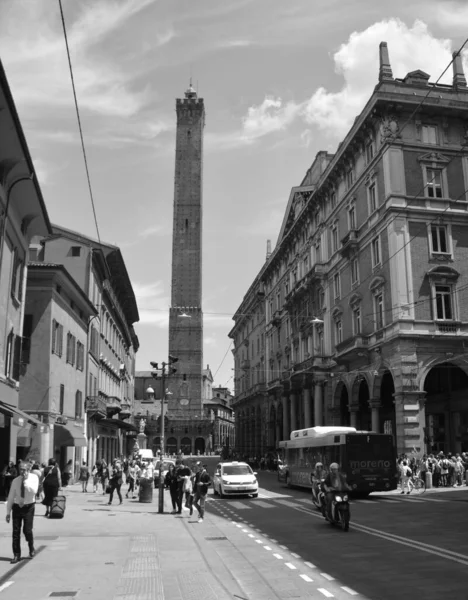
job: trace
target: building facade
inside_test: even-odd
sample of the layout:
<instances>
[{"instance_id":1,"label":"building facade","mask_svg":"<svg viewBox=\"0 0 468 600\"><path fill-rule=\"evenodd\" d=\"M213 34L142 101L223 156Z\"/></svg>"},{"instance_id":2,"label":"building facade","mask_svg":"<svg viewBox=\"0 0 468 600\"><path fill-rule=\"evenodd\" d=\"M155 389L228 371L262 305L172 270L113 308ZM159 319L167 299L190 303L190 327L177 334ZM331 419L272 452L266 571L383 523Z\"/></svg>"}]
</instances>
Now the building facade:
<instances>
[{"instance_id":1,"label":"building facade","mask_svg":"<svg viewBox=\"0 0 468 600\"><path fill-rule=\"evenodd\" d=\"M54 225L53 234L38 241L31 249L32 258L39 261L61 264L70 274L95 308L96 312L88 321L86 376L85 428L87 439L87 459L90 465L103 458L108 462L114 458L131 454L137 430L128 419L133 411L135 357L139 344L133 325L139 318L135 295L119 248L93 239L76 232Z\"/></svg>"},{"instance_id":2,"label":"building facade","mask_svg":"<svg viewBox=\"0 0 468 600\"><path fill-rule=\"evenodd\" d=\"M29 241L35 235L46 235L50 233L51 227L38 181L2 63L0 61L0 459L2 466L9 460L16 461L22 450L17 449L18 439L25 438L31 426L38 435L47 428L38 420L19 409L19 386L21 366L21 352Z\"/></svg>"},{"instance_id":3,"label":"building facade","mask_svg":"<svg viewBox=\"0 0 468 600\"><path fill-rule=\"evenodd\" d=\"M452 85L429 84L429 75L421 71L409 72L404 79L393 78L387 46L381 43L379 81L368 102L334 155L320 151L300 185L292 189L275 251L268 258L233 319L236 323L230 335L235 343L237 439L242 451L258 453L276 445L280 438L289 439L291 430L318 425L352 425L359 429L392 433L399 452L468 450L468 373L465 346L468 334L468 275L465 268L468 227L468 158L466 120L468 113L468 91L459 54L454 55ZM256 304L259 294L264 294L265 390L255 389L251 363L242 362L255 340ZM261 436L262 424L269 414L267 435Z\"/></svg>"},{"instance_id":4,"label":"building facade","mask_svg":"<svg viewBox=\"0 0 468 600\"><path fill-rule=\"evenodd\" d=\"M44 432L38 435L37 428L30 427L28 432L24 432L21 441L23 455L34 459L40 463L54 457L62 469L71 458L73 464L86 458L83 450L86 446L84 411L86 392L86 354L89 319L97 313L95 307L62 265L30 262L28 266L27 288L23 332L23 344L21 361L19 405L22 410L33 415L46 425Z\"/></svg>"}]
</instances>

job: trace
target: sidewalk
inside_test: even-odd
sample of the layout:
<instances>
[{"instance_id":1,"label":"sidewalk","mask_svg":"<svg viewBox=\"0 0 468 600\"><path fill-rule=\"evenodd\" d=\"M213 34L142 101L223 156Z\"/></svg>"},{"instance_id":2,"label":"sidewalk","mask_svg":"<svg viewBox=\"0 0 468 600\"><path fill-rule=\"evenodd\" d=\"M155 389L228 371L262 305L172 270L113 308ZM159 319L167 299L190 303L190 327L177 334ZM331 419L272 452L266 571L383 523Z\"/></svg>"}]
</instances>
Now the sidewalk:
<instances>
[{"instance_id":1,"label":"sidewalk","mask_svg":"<svg viewBox=\"0 0 468 600\"><path fill-rule=\"evenodd\" d=\"M196 513L189 519L187 510L181 515L171 515L169 493L165 492L165 514L157 514L157 489L150 505L124 499L123 505L107 506L108 495L84 493L76 485L66 489L67 507L65 519L52 520L42 517L45 511L42 505L37 506L34 526L37 556L32 560L28 559L27 544L22 538L23 560L13 567L9 562L11 558L11 527L2 519L0 543L0 600L44 600L50 597L95 600L230 600L234 597L259 600L282 597L292 597L305 600L315 596L309 582L298 574L308 572L303 563L294 572L287 568L279 568L278 561L256 544L259 534L249 536L225 516L214 514L208 501L204 523L197 523ZM285 595L278 596L274 590L285 590ZM263 538L262 544L271 542ZM267 545L265 549L276 551Z\"/></svg>"}]
</instances>

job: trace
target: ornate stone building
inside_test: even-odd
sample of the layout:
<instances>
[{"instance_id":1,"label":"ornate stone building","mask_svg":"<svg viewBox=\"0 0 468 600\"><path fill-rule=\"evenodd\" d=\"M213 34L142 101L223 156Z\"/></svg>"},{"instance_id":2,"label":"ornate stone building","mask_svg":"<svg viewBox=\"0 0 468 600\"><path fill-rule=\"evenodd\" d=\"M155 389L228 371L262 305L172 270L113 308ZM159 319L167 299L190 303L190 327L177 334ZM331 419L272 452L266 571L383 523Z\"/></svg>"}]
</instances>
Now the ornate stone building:
<instances>
[{"instance_id":1,"label":"ornate stone building","mask_svg":"<svg viewBox=\"0 0 468 600\"><path fill-rule=\"evenodd\" d=\"M378 85L334 155L320 151L300 185L291 191L278 241L234 316L235 396L238 450L251 454L274 449L281 438L288 439L291 430L310 426L338 424L394 434L398 451L468 451L468 365L465 346L468 341L468 274L466 270L468 229L468 92L460 55L454 53L452 85L429 84L429 75L421 71L410 72L402 79L393 78L386 42L380 44L380 65Z\"/></svg>"}]
</instances>

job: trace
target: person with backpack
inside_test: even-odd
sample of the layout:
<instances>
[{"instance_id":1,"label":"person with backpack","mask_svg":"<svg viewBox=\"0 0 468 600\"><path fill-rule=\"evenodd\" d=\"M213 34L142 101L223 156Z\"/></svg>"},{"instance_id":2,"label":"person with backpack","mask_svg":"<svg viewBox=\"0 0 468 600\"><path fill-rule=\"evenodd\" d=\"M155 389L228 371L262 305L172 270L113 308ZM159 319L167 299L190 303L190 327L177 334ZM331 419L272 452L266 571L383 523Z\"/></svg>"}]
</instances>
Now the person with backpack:
<instances>
[{"instance_id":1,"label":"person with backpack","mask_svg":"<svg viewBox=\"0 0 468 600\"><path fill-rule=\"evenodd\" d=\"M211 478L207 471L207 465L202 465L198 461L197 466L199 470L195 477L194 484L194 496L193 505L197 508L199 515L198 522L202 523L204 519L205 509L205 504L208 488L211 484Z\"/></svg>"},{"instance_id":2,"label":"person with backpack","mask_svg":"<svg viewBox=\"0 0 468 600\"><path fill-rule=\"evenodd\" d=\"M121 491L121 487L123 480L123 474L122 465L118 459L114 459L112 467L112 473L109 479L110 495L108 505L111 505L113 499L114 491L116 491L119 498L121 505L123 502Z\"/></svg>"},{"instance_id":3,"label":"person with backpack","mask_svg":"<svg viewBox=\"0 0 468 600\"><path fill-rule=\"evenodd\" d=\"M442 452L440 463L440 482L442 487L447 487L448 485L449 466L449 462L448 460Z\"/></svg>"}]
</instances>

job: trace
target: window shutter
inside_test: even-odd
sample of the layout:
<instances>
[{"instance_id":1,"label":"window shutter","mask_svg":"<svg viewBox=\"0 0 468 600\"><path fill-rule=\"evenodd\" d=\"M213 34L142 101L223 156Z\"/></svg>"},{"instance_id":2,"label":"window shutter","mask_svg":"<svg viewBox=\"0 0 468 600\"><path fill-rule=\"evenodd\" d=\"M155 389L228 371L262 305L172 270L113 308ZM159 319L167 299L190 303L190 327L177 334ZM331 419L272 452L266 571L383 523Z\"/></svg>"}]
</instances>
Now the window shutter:
<instances>
[{"instance_id":1,"label":"window shutter","mask_svg":"<svg viewBox=\"0 0 468 600\"><path fill-rule=\"evenodd\" d=\"M13 362L12 377L15 381L19 381L20 376L21 354L21 336L14 336L14 351Z\"/></svg>"},{"instance_id":2,"label":"window shutter","mask_svg":"<svg viewBox=\"0 0 468 600\"><path fill-rule=\"evenodd\" d=\"M33 319L33 314L26 314L24 317L23 331L22 346L22 364L29 364L30 360L31 342Z\"/></svg>"},{"instance_id":3,"label":"window shutter","mask_svg":"<svg viewBox=\"0 0 468 600\"><path fill-rule=\"evenodd\" d=\"M53 319L52 324L52 353L56 353L56 343L57 327L57 323L55 319Z\"/></svg>"},{"instance_id":4,"label":"window shutter","mask_svg":"<svg viewBox=\"0 0 468 600\"><path fill-rule=\"evenodd\" d=\"M15 248L13 255L13 270L11 284L11 295L16 298L17 273L18 275L18 253L16 249Z\"/></svg>"}]
</instances>

